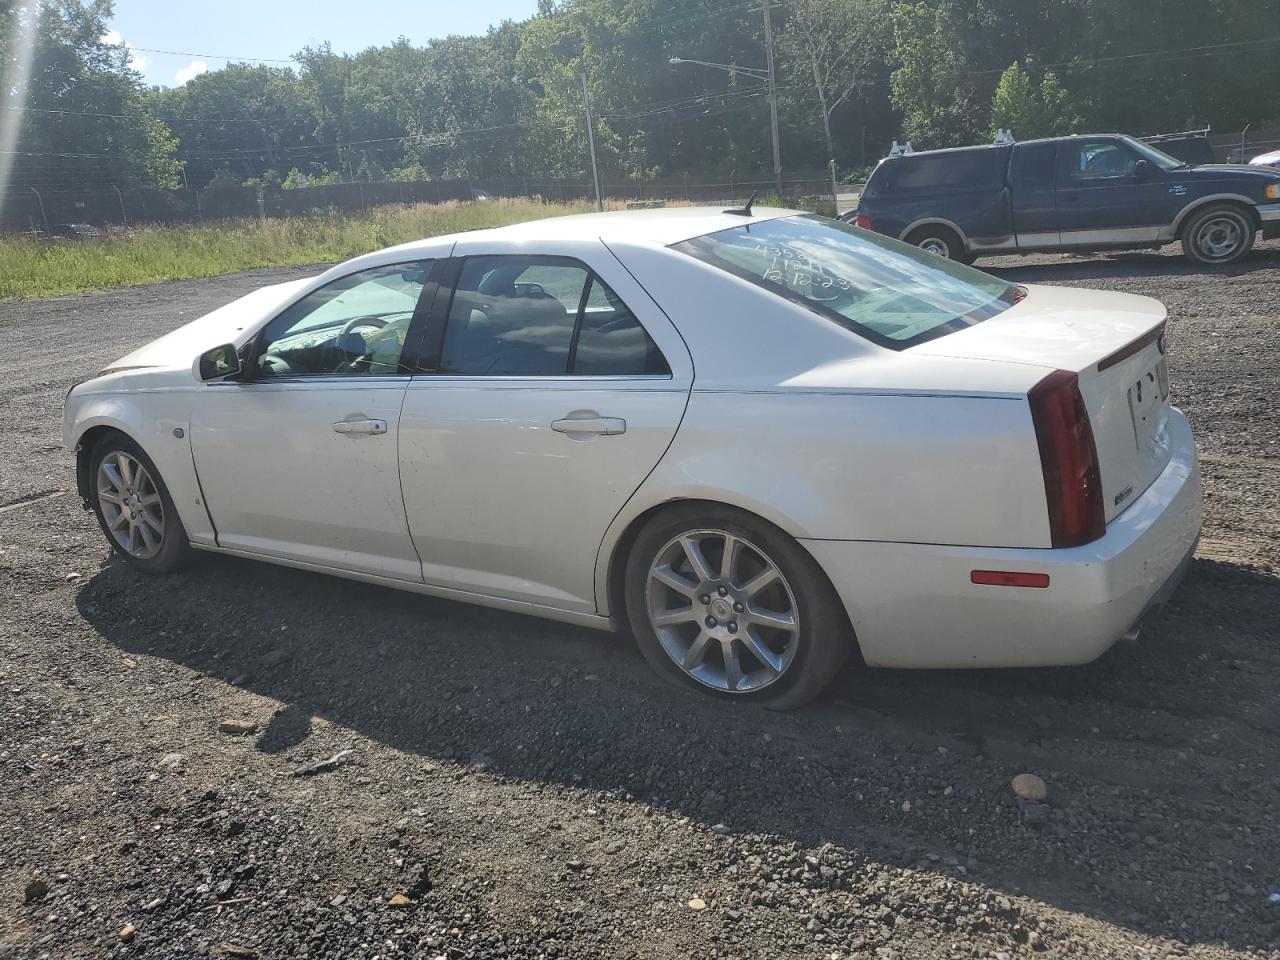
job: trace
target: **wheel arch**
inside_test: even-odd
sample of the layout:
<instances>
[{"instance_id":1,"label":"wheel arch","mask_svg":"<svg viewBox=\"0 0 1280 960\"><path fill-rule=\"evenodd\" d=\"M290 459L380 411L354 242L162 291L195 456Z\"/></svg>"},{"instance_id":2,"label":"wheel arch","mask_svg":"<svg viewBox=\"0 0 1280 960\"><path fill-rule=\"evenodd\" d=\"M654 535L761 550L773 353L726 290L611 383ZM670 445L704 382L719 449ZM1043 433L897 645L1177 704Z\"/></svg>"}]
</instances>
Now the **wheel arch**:
<instances>
[{"instance_id":1,"label":"wheel arch","mask_svg":"<svg viewBox=\"0 0 1280 960\"><path fill-rule=\"evenodd\" d=\"M1241 194L1223 193L1200 198L1183 208L1173 222L1173 239L1182 240L1185 227L1195 214L1210 206L1234 206L1242 209L1250 218L1256 230L1261 228L1261 218L1253 201Z\"/></svg>"},{"instance_id":2,"label":"wheel arch","mask_svg":"<svg viewBox=\"0 0 1280 960\"><path fill-rule=\"evenodd\" d=\"M197 477L188 434L190 424L188 419L149 410L146 404L138 404L121 395L108 394L83 398L78 405L69 410L70 416L64 427L64 445L75 452L76 493L86 500L93 495L93 479L89 471L93 446L110 433L117 433L136 445L151 461L166 486L188 537L193 542L216 545L216 532Z\"/></svg>"},{"instance_id":3,"label":"wheel arch","mask_svg":"<svg viewBox=\"0 0 1280 960\"><path fill-rule=\"evenodd\" d=\"M793 524L777 522L768 515L777 513L761 503L758 509L707 496L688 496L669 499L653 504L638 512L627 521L612 539L602 571L603 582L598 584L597 594L601 599L603 608L600 612L608 617L615 630L628 630L625 608L625 571L632 547L640 533L652 519L674 509L696 505L733 510L775 527L794 541L813 562L831 589L832 596L837 598L853 653L858 659L863 657L850 614L824 566L805 545Z\"/></svg>"},{"instance_id":4,"label":"wheel arch","mask_svg":"<svg viewBox=\"0 0 1280 960\"><path fill-rule=\"evenodd\" d=\"M81 424L74 447L76 470L76 485L77 493L87 504L92 494L92 479L89 468L92 451L102 438L112 433L118 433L145 450L139 439L122 423L112 418L103 417L86 425Z\"/></svg>"},{"instance_id":5,"label":"wheel arch","mask_svg":"<svg viewBox=\"0 0 1280 960\"><path fill-rule=\"evenodd\" d=\"M962 245L967 252L970 248L970 241L964 230L953 221L939 217L925 217L912 222L905 227L898 235L899 240L906 241L906 237L919 228L930 226L941 226L950 230L959 238Z\"/></svg>"}]
</instances>

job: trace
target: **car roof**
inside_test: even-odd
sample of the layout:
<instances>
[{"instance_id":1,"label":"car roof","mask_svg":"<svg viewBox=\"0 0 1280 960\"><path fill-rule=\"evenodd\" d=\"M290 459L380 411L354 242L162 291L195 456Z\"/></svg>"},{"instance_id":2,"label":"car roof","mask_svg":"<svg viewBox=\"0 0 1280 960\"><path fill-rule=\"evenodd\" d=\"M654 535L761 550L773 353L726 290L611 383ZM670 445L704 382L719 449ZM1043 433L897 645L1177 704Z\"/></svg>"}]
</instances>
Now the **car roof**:
<instances>
[{"instance_id":1,"label":"car roof","mask_svg":"<svg viewBox=\"0 0 1280 960\"><path fill-rule=\"evenodd\" d=\"M415 241L392 248L400 252L411 252L425 244L481 236L488 238L518 241L531 240L601 239L607 242L645 242L666 246L699 236L751 223L805 213L801 211L778 208L753 207L750 216L726 213L723 206L703 206L601 212L554 217Z\"/></svg>"}]
</instances>

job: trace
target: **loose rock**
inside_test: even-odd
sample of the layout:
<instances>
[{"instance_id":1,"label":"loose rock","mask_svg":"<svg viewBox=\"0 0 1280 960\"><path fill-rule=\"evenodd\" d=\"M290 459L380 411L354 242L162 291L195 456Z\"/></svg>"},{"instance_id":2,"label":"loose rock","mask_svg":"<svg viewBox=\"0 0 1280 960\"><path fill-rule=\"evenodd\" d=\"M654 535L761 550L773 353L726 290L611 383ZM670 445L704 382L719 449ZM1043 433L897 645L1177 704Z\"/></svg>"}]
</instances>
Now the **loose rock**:
<instances>
[{"instance_id":1,"label":"loose rock","mask_svg":"<svg viewBox=\"0 0 1280 960\"><path fill-rule=\"evenodd\" d=\"M1047 785L1039 776L1029 773L1022 773L1012 778L1010 784L1015 795L1021 799L1038 803L1044 802L1047 798Z\"/></svg>"}]
</instances>

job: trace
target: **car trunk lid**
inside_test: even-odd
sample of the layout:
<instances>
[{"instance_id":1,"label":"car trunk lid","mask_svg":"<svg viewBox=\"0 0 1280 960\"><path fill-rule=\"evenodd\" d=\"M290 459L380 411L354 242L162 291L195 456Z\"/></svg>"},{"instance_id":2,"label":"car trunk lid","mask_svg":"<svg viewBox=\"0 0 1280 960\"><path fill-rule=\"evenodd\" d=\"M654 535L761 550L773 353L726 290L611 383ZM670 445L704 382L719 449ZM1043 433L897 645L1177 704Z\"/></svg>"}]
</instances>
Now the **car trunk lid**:
<instances>
[{"instance_id":1,"label":"car trunk lid","mask_svg":"<svg viewBox=\"0 0 1280 960\"><path fill-rule=\"evenodd\" d=\"M1076 373L1097 451L1105 518L1108 522L1134 501L1161 473L1171 457L1168 436L1169 387L1163 335L1166 311L1157 301L1143 297L1089 290L1032 286L1022 302L988 321L913 348L912 353L1021 363Z\"/></svg>"}]
</instances>

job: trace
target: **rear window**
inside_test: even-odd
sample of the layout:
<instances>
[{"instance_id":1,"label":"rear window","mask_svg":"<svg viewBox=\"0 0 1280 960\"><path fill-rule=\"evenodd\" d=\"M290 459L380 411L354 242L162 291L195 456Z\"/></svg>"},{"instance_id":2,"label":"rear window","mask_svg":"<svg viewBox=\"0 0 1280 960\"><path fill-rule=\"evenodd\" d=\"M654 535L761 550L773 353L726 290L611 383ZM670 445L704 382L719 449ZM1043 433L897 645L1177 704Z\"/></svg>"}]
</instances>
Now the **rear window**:
<instances>
[{"instance_id":1,"label":"rear window","mask_svg":"<svg viewBox=\"0 0 1280 960\"><path fill-rule=\"evenodd\" d=\"M808 308L842 326L881 345L900 350L975 324L1001 312L1020 299L1020 289L1002 280L876 233L816 216L796 216L749 223L675 244L674 248Z\"/></svg>"},{"instance_id":2,"label":"rear window","mask_svg":"<svg viewBox=\"0 0 1280 960\"><path fill-rule=\"evenodd\" d=\"M1007 150L985 147L976 149L897 157L884 160L877 167L867 186L869 195L880 195L892 192L905 192L965 189L990 189L1001 185Z\"/></svg>"}]
</instances>

